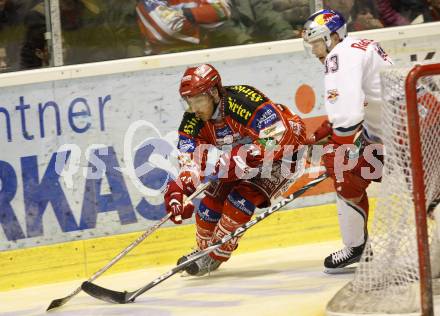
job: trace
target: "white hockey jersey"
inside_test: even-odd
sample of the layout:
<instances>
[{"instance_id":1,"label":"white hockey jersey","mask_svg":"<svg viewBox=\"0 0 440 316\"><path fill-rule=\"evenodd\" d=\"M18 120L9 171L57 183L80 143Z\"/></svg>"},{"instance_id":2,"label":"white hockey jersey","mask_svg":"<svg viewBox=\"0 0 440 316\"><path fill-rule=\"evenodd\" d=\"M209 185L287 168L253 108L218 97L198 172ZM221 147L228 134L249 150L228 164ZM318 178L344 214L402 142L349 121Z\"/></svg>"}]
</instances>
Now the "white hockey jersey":
<instances>
[{"instance_id":1,"label":"white hockey jersey","mask_svg":"<svg viewBox=\"0 0 440 316\"><path fill-rule=\"evenodd\" d=\"M347 139L353 138L362 124L366 132L366 136L373 142L380 142L381 128L381 96L380 71L385 67L392 66L392 61L376 41L364 39L359 39L348 36L341 42L334 47L325 59L325 107L330 121L333 125L333 136L340 139L341 143L347 143Z\"/></svg>"}]
</instances>

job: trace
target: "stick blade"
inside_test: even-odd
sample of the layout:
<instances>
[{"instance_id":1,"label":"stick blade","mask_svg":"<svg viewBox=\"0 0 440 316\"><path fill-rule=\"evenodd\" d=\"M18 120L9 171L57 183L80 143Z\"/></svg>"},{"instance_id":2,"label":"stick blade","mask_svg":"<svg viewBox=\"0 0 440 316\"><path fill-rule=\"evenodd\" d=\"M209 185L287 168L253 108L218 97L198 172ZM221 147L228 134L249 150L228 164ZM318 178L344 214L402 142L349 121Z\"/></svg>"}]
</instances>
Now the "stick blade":
<instances>
[{"instance_id":1,"label":"stick blade","mask_svg":"<svg viewBox=\"0 0 440 316\"><path fill-rule=\"evenodd\" d=\"M53 300L50 304L46 310L47 311L51 310L52 309L57 308L65 304L65 303L72 297L68 296L63 298Z\"/></svg>"},{"instance_id":2,"label":"stick blade","mask_svg":"<svg viewBox=\"0 0 440 316\"><path fill-rule=\"evenodd\" d=\"M86 281L81 284L82 290L91 296L104 301L112 303L120 304L124 304L129 302L127 299L128 296L126 291L122 292L115 291L102 287L90 282Z\"/></svg>"}]
</instances>

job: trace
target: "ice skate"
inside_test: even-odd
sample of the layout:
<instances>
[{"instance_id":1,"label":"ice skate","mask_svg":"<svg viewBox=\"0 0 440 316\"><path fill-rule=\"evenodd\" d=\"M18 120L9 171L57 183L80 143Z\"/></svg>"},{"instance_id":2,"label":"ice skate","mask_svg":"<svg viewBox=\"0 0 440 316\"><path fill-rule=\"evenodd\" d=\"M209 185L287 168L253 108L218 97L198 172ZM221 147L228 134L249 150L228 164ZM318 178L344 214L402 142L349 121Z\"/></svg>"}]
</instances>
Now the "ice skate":
<instances>
[{"instance_id":1,"label":"ice skate","mask_svg":"<svg viewBox=\"0 0 440 316\"><path fill-rule=\"evenodd\" d=\"M196 276L201 276L216 270L218 269L222 262L211 258L209 255L207 255L200 258L186 267L184 271L189 275ZM199 251L200 250L197 250L193 252L178 259L177 264L181 264L183 262L187 261L189 257Z\"/></svg>"},{"instance_id":2,"label":"ice skate","mask_svg":"<svg viewBox=\"0 0 440 316\"><path fill-rule=\"evenodd\" d=\"M356 267L350 265L359 262L365 246L365 243L357 247L346 247L338 251L331 254L325 258L324 263L324 268L325 266L324 272L330 274L353 273Z\"/></svg>"}]
</instances>

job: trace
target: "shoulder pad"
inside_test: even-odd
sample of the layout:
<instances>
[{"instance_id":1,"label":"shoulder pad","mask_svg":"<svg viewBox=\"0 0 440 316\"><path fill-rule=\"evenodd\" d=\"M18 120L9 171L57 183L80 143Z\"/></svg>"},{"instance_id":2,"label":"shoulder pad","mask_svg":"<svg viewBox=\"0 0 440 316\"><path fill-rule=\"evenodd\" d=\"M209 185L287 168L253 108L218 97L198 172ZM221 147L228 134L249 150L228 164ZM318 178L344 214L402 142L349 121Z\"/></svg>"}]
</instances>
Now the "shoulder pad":
<instances>
[{"instance_id":1,"label":"shoulder pad","mask_svg":"<svg viewBox=\"0 0 440 316\"><path fill-rule=\"evenodd\" d=\"M264 103L270 101L265 95L256 89L250 86L246 85L237 85L235 86L229 86L225 87L225 114L231 116L235 120L241 123L246 125L249 121L252 115L259 106Z\"/></svg>"},{"instance_id":2,"label":"shoulder pad","mask_svg":"<svg viewBox=\"0 0 440 316\"><path fill-rule=\"evenodd\" d=\"M182 121L178 130L178 131L186 134L193 137L197 136L204 125L204 123L201 119L196 117L194 113L185 112Z\"/></svg>"}]
</instances>

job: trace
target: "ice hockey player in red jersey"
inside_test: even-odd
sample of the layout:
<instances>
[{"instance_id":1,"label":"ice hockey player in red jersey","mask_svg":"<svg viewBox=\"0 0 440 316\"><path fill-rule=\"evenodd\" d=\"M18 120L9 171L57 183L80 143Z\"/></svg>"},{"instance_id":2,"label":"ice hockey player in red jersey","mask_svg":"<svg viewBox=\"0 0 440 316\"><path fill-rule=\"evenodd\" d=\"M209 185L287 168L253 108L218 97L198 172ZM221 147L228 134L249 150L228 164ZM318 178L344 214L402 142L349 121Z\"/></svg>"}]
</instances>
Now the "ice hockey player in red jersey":
<instances>
[{"instance_id":1,"label":"ice hockey player in red jersey","mask_svg":"<svg viewBox=\"0 0 440 316\"><path fill-rule=\"evenodd\" d=\"M302 120L285 106L273 102L261 92L253 87L245 85L223 86L220 75L212 65L204 64L195 67L188 68L181 79L180 94L188 106L179 128L178 148L181 171L179 176L168 184L164 198L167 212L173 213L172 220L177 222L176 217L181 216L183 220L192 216L194 205L182 206L183 197L189 195L194 191L199 179L207 175L200 172L205 168L204 155L197 154L197 148L230 146L230 150L222 151L211 173L216 180L208 187L196 213L196 241L199 249L203 249L250 220L256 207L265 207L270 205L271 201L283 188L288 180L286 175L295 168L295 154L299 145L304 144L305 138L305 128ZM238 247L238 239L233 239L209 255L201 258L186 269L187 274L202 275L217 268L223 262L229 259L232 252ZM273 157L273 162L268 174L262 175L261 167L267 157ZM283 168L287 168L288 173L284 173ZM184 255L179 262L186 260ZM198 161L195 156L202 157ZM284 162L288 156L288 164Z\"/></svg>"},{"instance_id":2,"label":"ice hockey player in red jersey","mask_svg":"<svg viewBox=\"0 0 440 316\"><path fill-rule=\"evenodd\" d=\"M308 142L313 144L323 138L329 137L327 148L332 149L322 156L328 174L332 177L337 197L338 216L342 238L345 248L329 255L324 261L325 271L329 273L341 272L346 266L359 261L367 240L368 198L366 190L371 181L380 181L383 158L381 144L381 99L380 70L392 66L392 61L378 43L372 40L355 38L348 36L344 17L338 12L331 10L320 10L309 17L304 26L303 37L305 48L317 57L324 66L325 108L329 119L316 131Z\"/></svg>"}]
</instances>

